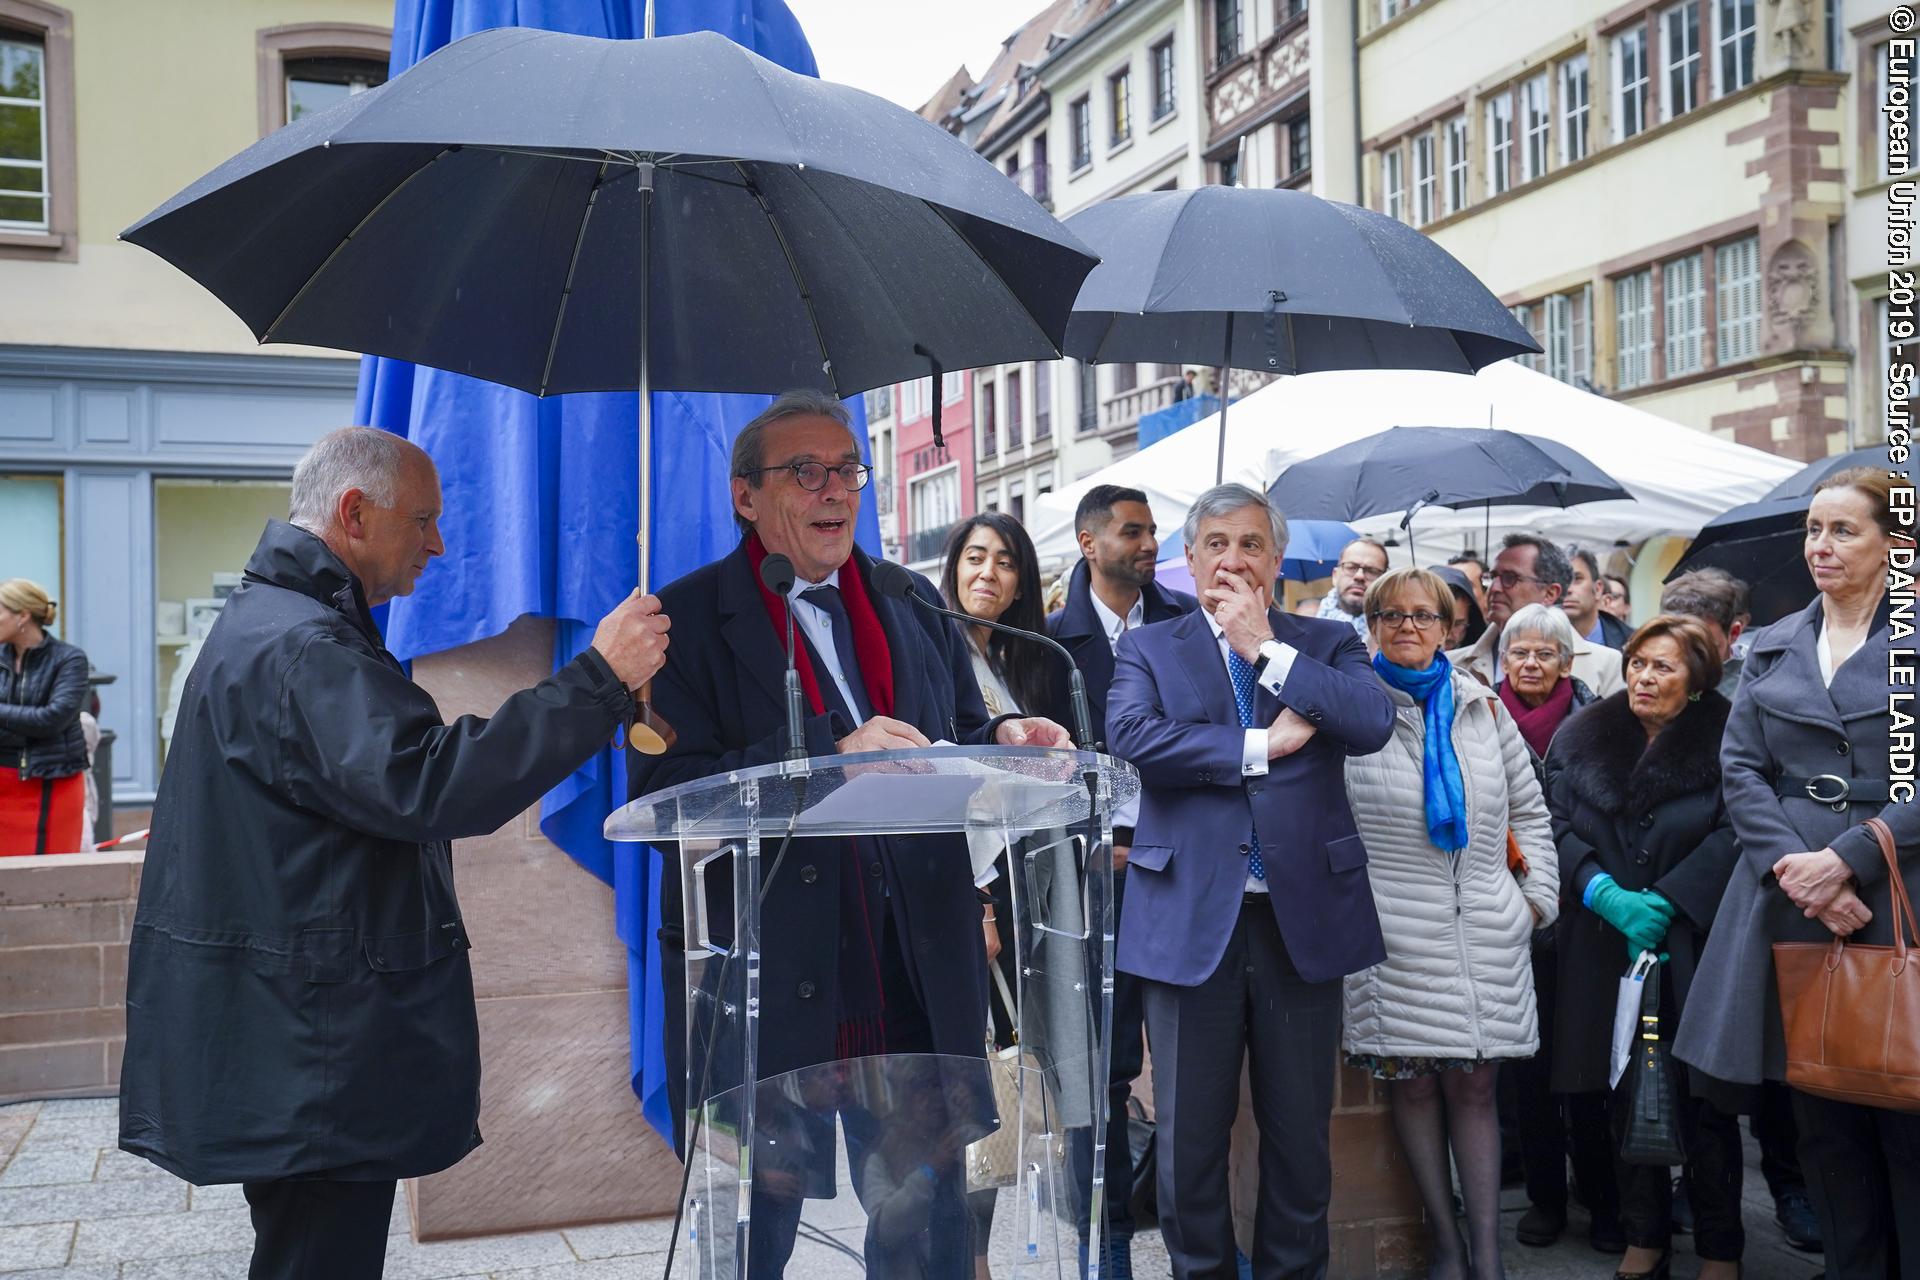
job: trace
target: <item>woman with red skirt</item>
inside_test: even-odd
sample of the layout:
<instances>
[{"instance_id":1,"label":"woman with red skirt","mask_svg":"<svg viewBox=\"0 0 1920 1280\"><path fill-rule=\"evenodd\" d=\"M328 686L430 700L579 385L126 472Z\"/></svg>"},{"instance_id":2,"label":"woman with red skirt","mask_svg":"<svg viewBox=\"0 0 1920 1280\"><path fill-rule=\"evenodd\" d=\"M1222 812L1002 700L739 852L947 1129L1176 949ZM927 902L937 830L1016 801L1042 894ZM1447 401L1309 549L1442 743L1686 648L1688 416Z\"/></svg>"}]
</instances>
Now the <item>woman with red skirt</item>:
<instances>
[{"instance_id":1,"label":"woman with red skirt","mask_svg":"<svg viewBox=\"0 0 1920 1280\"><path fill-rule=\"evenodd\" d=\"M82 650L47 634L58 608L39 584L18 578L0 582L0 856L69 853L84 850L85 771L88 761L80 720L88 689L88 662Z\"/></svg>"}]
</instances>

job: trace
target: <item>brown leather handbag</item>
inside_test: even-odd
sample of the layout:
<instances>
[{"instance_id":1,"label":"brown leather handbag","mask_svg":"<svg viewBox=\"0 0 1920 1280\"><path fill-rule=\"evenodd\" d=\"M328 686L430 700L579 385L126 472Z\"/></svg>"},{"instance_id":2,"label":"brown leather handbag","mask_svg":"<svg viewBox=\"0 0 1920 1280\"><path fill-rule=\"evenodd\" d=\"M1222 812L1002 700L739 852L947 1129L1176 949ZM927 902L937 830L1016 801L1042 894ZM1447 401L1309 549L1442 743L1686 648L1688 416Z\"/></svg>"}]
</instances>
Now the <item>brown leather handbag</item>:
<instances>
[{"instance_id":1,"label":"brown leather handbag","mask_svg":"<svg viewBox=\"0 0 1920 1280\"><path fill-rule=\"evenodd\" d=\"M1788 1084L1807 1093L1847 1103L1906 1112L1920 1111L1920 954L1910 958L1910 944L1920 939L1911 902L1902 878L1892 832L1876 817L1865 824L1875 835L1887 864L1894 946L1850 945L1838 935L1829 943L1775 943L1772 949L1785 1032Z\"/></svg>"}]
</instances>

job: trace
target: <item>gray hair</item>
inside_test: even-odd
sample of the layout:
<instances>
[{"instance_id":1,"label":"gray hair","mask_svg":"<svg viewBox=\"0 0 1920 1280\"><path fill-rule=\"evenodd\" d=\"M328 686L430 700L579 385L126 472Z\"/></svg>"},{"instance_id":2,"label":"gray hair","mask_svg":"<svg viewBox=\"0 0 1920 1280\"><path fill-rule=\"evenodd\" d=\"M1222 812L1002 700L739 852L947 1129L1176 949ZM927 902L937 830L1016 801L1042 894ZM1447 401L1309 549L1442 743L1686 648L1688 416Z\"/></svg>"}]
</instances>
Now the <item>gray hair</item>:
<instances>
[{"instance_id":1,"label":"gray hair","mask_svg":"<svg viewBox=\"0 0 1920 1280\"><path fill-rule=\"evenodd\" d=\"M1572 626L1564 610L1536 603L1530 603L1514 611L1500 633L1498 644L1498 661L1503 668L1509 644L1518 636L1536 636L1553 642L1560 652L1562 668L1570 675L1577 640Z\"/></svg>"},{"instance_id":2,"label":"gray hair","mask_svg":"<svg viewBox=\"0 0 1920 1280\"><path fill-rule=\"evenodd\" d=\"M1572 566L1567 554L1554 542L1538 535L1517 532L1506 535L1501 543L1504 550L1520 546L1530 546L1537 552L1532 574L1543 585L1558 585L1563 599L1572 584Z\"/></svg>"},{"instance_id":3,"label":"gray hair","mask_svg":"<svg viewBox=\"0 0 1920 1280\"><path fill-rule=\"evenodd\" d=\"M763 486L763 477L759 472L765 465L765 432L771 425L793 417L818 416L836 421L852 434L851 417L843 402L829 392L803 387L785 391L743 427L734 440L729 467L729 476L745 478L755 490ZM735 521L743 533L752 527L735 509Z\"/></svg>"},{"instance_id":4,"label":"gray hair","mask_svg":"<svg viewBox=\"0 0 1920 1280\"><path fill-rule=\"evenodd\" d=\"M374 427L350 426L333 430L319 439L295 466L289 502L289 523L318 535L332 524L338 499L351 488L361 490L375 505L390 506L396 501L399 479L410 459L416 455L431 462L422 450L399 435Z\"/></svg>"},{"instance_id":5,"label":"gray hair","mask_svg":"<svg viewBox=\"0 0 1920 1280\"><path fill-rule=\"evenodd\" d=\"M1183 525L1183 538L1188 549L1193 547L1203 520L1224 516L1251 506L1257 506L1267 513L1278 556L1283 557L1290 537L1284 514L1262 493L1242 484L1228 482L1209 489L1200 495L1189 509Z\"/></svg>"}]
</instances>

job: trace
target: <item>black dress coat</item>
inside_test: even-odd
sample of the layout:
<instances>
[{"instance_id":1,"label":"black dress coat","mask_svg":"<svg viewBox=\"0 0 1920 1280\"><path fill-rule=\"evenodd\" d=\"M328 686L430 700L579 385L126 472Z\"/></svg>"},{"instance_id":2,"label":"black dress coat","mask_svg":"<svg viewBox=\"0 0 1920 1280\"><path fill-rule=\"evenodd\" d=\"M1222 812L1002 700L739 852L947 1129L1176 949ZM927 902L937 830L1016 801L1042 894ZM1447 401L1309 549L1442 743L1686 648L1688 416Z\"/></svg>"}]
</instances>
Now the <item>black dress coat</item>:
<instances>
[{"instance_id":1,"label":"black dress coat","mask_svg":"<svg viewBox=\"0 0 1920 1280\"><path fill-rule=\"evenodd\" d=\"M85 771L88 759L79 717L88 698L89 662L81 649L48 634L39 645L25 653L18 675L13 669L13 652L0 645L0 768L18 769L23 779L60 779Z\"/></svg>"},{"instance_id":2,"label":"black dress coat","mask_svg":"<svg viewBox=\"0 0 1920 1280\"><path fill-rule=\"evenodd\" d=\"M1071 572L1065 605L1047 618L1047 632L1070 652L1086 683L1092 731L1096 742L1105 743L1107 704L1115 667L1114 650L1091 598L1090 564L1083 558ZM1142 587L1143 626L1168 620L1198 608L1196 597L1151 582ZM1053 705L1045 714L1070 729L1073 725L1067 679L1063 672L1052 682Z\"/></svg>"},{"instance_id":3,"label":"black dress coat","mask_svg":"<svg viewBox=\"0 0 1920 1280\"><path fill-rule=\"evenodd\" d=\"M127 1033L121 1085L120 1146L198 1185L298 1177L372 1181L425 1175L453 1165L477 1144L480 1064L468 935L455 894L449 840L490 833L527 808L601 747L631 715L631 695L593 650L534 687L509 697L492 718L463 717L450 724L383 646L356 579L317 536L272 520L187 678L170 754L161 777L128 958Z\"/></svg>"},{"instance_id":4,"label":"black dress coat","mask_svg":"<svg viewBox=\"0 0 1920 1280\"><path fill-rule=\"evenodd\" d=\"M1604 871L1626 890L1655 889L1677 908L1662 950L1670 956L1663 1014L1676 1020L1685 1002L1706 937L1739 855L1720 787L1719 750L1730 706L1718 693L1707 691L1649 744L1624 690L1589 706L1563 724L1551 743L1546 762L1548 803L1561 862L1564 903L1557 940L1559 967L1552 1087L1557 1093L1607 1089L1612 1028L1619 979L1631 967L1624 936L1581 903L1589 882Z\"/></svg>"},{"instance_id":5,"label":"black dress coat","mask_svg":"<svg viewBox=\"0 0 1920 1280\"><path fill-rule=\"evenodd\" d=\"M652 687L652 704L678 733L674 747L659 757L633 757L630 790L635 798L690 781L779 761L786 756L783 639L765 604L744 543L733 552L659 590L664 611L673 619L672 648ZM919 1000L930 1018L934 1053L980 1057L987 1020L987 975L979 896L974 889L966 840L961 835L896 836L878 841L896 933ZM762 907L759 1074L763 1080L835 1057L842 850L835 840L794 840ZM989 744L998 720L989 720L958 628L905 602L884 597L867 590L891 649L895 718L915 725L931 741ZM686 1015L682 885L674 851L670 846L662 893L668 1082L675 1115L683 1114ZM834 756L837 741L857 727L830 711L804 720L808 755ZM710 920L731 919L730 878L709 876ZM857 548L844 571L870 575L871 560ZM940 597L923 577L916 590L930 602Z\"/></svg>"}]
</instances>

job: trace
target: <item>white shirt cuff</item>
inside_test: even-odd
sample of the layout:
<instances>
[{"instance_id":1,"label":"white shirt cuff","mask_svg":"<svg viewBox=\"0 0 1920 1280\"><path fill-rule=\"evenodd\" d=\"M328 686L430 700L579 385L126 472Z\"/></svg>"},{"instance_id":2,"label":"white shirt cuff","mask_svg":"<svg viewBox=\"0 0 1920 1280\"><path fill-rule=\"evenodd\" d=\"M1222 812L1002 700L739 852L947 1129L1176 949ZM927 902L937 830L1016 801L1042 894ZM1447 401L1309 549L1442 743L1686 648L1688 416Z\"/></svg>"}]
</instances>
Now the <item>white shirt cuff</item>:
<instances>
[{"instance_id":1,"label":"white shirt cuff","mask_svg":"<svg viewBox=\"0 0 1920 1280\"><path fill-rule=\"evenodd\" d=\"M1245 731L1245 740L1243 750L1243 776L1265 776L1268 772L1267 733L1266 729L1250 728Z\"/></svg>"},{"instance_id":2,"label":"white shirt cuff","mask_svg":"<svg viewBox=\"0 0 1920 1280\"><path fill-rule=\"evenodd\" d=\"M1261 645L1259 652L1268 660L1259 674L1258 683L1276 696L1280 696L1281 692L1294 661L1298 655L1293 646L1276 641L1267 641Z\"/></svg>"}]
</instances>

